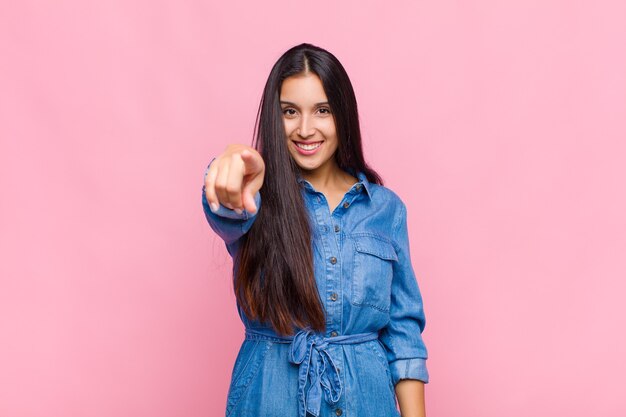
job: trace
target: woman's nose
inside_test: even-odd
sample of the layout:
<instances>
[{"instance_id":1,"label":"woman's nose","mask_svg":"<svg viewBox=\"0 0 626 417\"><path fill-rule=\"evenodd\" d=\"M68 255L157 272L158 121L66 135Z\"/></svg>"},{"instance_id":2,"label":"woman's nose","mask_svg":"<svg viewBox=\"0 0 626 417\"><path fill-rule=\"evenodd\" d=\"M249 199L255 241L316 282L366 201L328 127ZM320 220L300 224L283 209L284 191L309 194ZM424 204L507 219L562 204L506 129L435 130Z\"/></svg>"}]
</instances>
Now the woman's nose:
<instances>
[{"instance_id":1,"label":"woman's nose","mask_svg":"<svg viewBox=\"0 0 626 417\"><path fill-rule=\"evenodd\" d=\"M302 116L300 120L299 131L299 136L303 138L310 136L314 133L314 129L313 124L309 117L307 116Z\"/></svg>"}]
</instances>

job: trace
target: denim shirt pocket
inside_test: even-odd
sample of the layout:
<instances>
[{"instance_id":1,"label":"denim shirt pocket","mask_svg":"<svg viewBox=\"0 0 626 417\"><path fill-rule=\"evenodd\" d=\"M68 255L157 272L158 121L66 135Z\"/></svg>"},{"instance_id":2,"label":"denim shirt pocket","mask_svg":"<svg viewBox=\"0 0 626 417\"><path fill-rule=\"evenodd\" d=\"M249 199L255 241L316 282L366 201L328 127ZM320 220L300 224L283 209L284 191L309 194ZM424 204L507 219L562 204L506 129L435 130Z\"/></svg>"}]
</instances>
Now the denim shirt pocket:
<instances>
[{"instance_id":1,"label":"denim shirt pocket","mask_svg":"<svg viewBox=\"0 0 626 417\"><path fill-rule=\"evenodd\" d=\"M391 295L391 287L393 275L394 263L398 261L398 257L394 247L389 239L381 235L370 232L358 232L348 235L353 242L353 263L351 297L351 303L356 306L368 306L387 313L390 309Z\"/></svg>"},{"instance_id":2,"label":"denim shirt pocket","mask_svg":"<svg viewBox=\"0 0 626 417\"><path fill-rule=\"evenodd\" d=\"M231 381L228 392L226 410L226 416L233 412L235 407L238 403L254 378L262 364L264 358L272 343L255 340L245 340L240 350L233 369Z\"/></svg>"}]
</instances>

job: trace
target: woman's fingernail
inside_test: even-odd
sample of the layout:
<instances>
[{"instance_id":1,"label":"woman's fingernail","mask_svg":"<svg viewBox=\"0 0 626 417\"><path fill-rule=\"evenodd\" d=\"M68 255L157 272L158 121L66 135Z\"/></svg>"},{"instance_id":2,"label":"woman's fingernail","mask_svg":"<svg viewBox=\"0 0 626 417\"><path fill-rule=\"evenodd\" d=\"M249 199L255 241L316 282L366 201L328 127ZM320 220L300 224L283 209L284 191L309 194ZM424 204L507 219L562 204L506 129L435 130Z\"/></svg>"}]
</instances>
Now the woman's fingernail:
<instances>
[{"instance_id":1,"label":"woman's fingernail","mask_svg":"<svg viewBox=\"0 0 626 417\"><path fill-rule=\"evenodd\" d=\"M212 202L210 203L210 207L213 212L217 212L219 208L219 207L216 203Z\"/></svg>"},{"instance_id":2,"label":"woman's fingernail","mask_svg":"<svg viewBox=\"0 0 626 417\"><path fill-rule=\"evenodd\" d=\"M242 214L243 211L241 209L237 208L235 208L234 211L238 214Z\"/></svg>"}]
</instances>

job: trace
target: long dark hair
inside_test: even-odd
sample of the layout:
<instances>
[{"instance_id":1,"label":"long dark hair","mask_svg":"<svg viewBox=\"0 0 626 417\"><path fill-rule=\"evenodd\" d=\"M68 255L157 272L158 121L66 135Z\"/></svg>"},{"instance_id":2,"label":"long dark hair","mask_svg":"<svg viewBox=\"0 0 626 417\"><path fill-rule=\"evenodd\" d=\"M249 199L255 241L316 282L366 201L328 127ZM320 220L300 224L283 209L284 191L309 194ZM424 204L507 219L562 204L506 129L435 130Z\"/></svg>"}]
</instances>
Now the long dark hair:
<instances>
[{"instance_id":1,"label":"long dark hair","mask_svg":"<svg viewBox=\"0 0 626 417\"><path fill-rule=\"evenodd\" d=\"M306 43L302 43L286 51L273 66L264 89L254 128L253 147L259 151L265 163L265 176L261 192L261 206L254 223L243 239L238 254L239 266L234 279L235 294L246 316L270 324L278 334L287 335L294 333L293 326L306 327L322 332L326 330L326 318L316 285L314 274L311 237L312 231L302 194L302 187L297 178L300 169L289 153L282 112L279 100L283 80L291 76L306 73L314 73L321 79L334 119L339 144L334 156L339 167L345 170L362 171L371 182L383 185L382 178L364 162L356 98L347 73L336 57L322 48Z\"/></svg>"}]
</instances>

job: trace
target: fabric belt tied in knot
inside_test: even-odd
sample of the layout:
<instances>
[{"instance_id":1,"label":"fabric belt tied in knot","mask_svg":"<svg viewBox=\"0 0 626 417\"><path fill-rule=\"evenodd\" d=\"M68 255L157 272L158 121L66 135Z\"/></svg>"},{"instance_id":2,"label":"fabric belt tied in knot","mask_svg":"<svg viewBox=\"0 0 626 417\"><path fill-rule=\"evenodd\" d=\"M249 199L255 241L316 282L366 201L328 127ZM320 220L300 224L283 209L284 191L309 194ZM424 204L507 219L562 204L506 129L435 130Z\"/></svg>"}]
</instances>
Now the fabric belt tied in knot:
<instances>
[{"instance_id":1,"label":"fabric belt tied in knot","mask_svg":"<svg viewBox=\"0 0 626 417\"><path fill-rule=\"evenodd\" d=\"M331 344L355 344L377 339L379 334L375 332L345 335L330 337L325 337L308 328L299 331L293 336L285 336L271 335L251 329L246 329L246 334L258 338L275 341L280 343L291 342L289 357L290 362L299 366L299 386L298 390L299 408L299 417L306 417L306 411L317 417L319 417L321 407L322 391L323 389L325 400L331 405L338 402L342 394L343 389L339 371L332 357L326 348ZM305 392L306 384L310 377L310 385L307 392Z\"/></svg>"}]
</instances>

